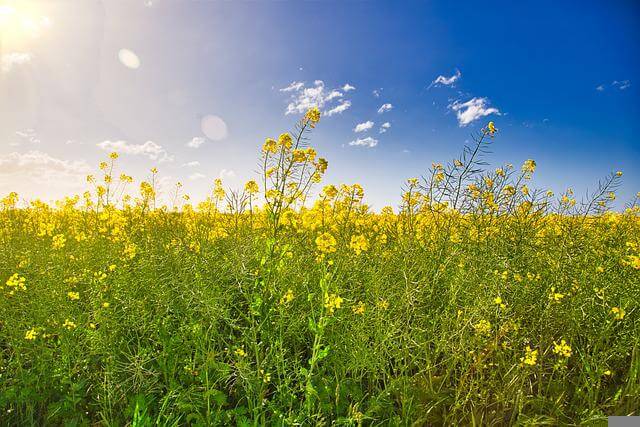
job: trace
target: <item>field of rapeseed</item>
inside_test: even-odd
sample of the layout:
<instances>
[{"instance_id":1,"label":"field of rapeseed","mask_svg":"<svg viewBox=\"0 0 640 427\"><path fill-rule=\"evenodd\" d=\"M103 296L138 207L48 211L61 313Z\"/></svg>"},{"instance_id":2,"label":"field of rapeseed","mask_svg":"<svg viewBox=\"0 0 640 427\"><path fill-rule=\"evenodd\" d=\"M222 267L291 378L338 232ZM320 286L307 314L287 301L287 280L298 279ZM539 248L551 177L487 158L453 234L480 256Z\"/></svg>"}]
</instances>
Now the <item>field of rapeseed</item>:
<instances>
[{"instance_id":1,"label":"field of rapeseed","mask_svg":"<svg viewBox=\"0 0 640 427\"><path fill-rule=\"evenodd\" d=\"M399 206L374 212L363 202L364 190L358 185L320 186L327 164L308 143L320 116L318 110L309 110L293 131L265 141L260 153L261 175L238 191L227 190L219 179L206 201L192 203L179 183L169 201L159 202L156 171L136 188L131 177L117 171L117 153L100 165L100 174L88 177L89 192L49 205L38 201L25 204L14 192L2 199L0 215L0 425L281 425L600 424L607 415L637 414L640 406L640 211L634 199L622 213L608 210L623 174L614 172L603 180L594 193L580 200L570 190L558 195L533 188L534 160L488 171L484 157L500 133L491 121L457 159L445 164L433 164L423 177L406 181Z\"/></svg>"}]
</instances>

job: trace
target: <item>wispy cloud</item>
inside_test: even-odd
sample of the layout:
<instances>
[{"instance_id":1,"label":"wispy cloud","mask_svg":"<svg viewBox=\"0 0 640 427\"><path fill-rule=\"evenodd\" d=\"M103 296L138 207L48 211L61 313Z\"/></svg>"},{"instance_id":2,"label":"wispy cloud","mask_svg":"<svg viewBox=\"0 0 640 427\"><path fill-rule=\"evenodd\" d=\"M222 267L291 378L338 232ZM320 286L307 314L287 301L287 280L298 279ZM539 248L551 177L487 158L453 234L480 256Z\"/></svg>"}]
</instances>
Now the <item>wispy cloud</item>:
<instances>
[{"instance_id":1,"label":"wispy cloud","mask_svg":"<svg viewBox=\"0 0 640 427\"><path fill-rule=\"evenodd\" d=\"M204 174L197 172L194 173L189 175L189 180L194 181L202 179L206 177Z\"/></svg>"},{"instance_id":2,"label":"wispy cloud","mask_svg":"<svg viewBox=\"0 0 640 427\"><path fill-rule=\"evenodd\" d=\"M624 90L630 87L632 85L631 84L630 80L626 80L618 81L616 80L612 82L612 86L616 87L620 90Z\"/></svg>"},{"instance_id":3,"label":"wispy cloud","mask_svg":"<svg viewBox=\"0 0 640 427\"><path fill-rule=\"evenodd\" d=\"M447 107L456 112L456 116L460 127L466 126L482 117L492 114L500 114L500 111L496 108L488 106L489 102L487 98L474 97L468 101L461 103L457 101Z\"/></svg>"},{"instance_id":4,"label":"wispy cloud","mask_svg":"<svg viewBox=\"0 0 640 427\"><path fill-rule=\"evenodd\" d=\"M327 89L323 80L315 80L312 86L308 87L304 82L293 82L286 87L280 89L279 92L289 93L289 102L285 111L285 115L294 114L301 114L313 107L325 110L324 115L329 116L341 113L351 107L351 101L343 98L344 94L338 89ZM347 92L356 88L346 83L340 90Z\"/></svg>"},{"instance_id":5,"label":"wispy cloud","mask_svg":"<svg viewBox=\"0 0 640 427\"><path fill-rule=\"evenodd\" d=\"M351 107L351 101L347 100L342 100L340 104L331 109L324 112L324 115L329 117L335 114L339 114L345 111Z\"/></svg>"},{"instance_id":6,"label":"wispy cloud","mask_svg":"<svg viewBox=\"0 0 640 427\"><path fill-rule=\"evenodd\" d=\"M381 134L386 132L391 128L391 124L389 122L385 122L380 126L379 133Z\"/></svg>"},{"instance_id":7,"label":"wispy cloud","mask_svg":"<svg viewBox=\"0 0 640 427\"><path fill-rule=\"evenodd\" d=\"M219 174L219 179L233 178L237 175L236 174L234 170L226 169L222 169Z\"/></svg>"},{"instance_id":8,"label":"wispy cloud","mask_svg":"<svg viewBox=\"0 0 640 427\"><path fill-rule=\"evenodd\" d=\"M433 80L429 86L429 88L433 86L442 86L440 85L449 86L453 86L457 80L458 81L461 77L461 72L457 69L456 68L455 73L455 74L449 77L443 76L445 75L440 75L434 80Z\"/></svg>"},{"instance_id":9,"label":"wispy cloud","mask_svg":"<svg viewBox=\"0 0 640 427\"><path fill-rule=\"evenodd\" d=\"M374 125L374 121L368 121L361 123L357 124L353 130L357 133L364 132L371 129Z\"/></svg>"},{"instance_id":10,"label":"wispy cloud","mask_svg":"<svg viewBox=\"0 0 640 427\"><path fill-rule=\"evenodd\" d=\"M393 107L393 105L389 103L384 103L386 104L381 105L377 111L380 114L385 113L383 112L390 111Z\"/></svg>"},{"instance_id":11,"label":"wispy cloud","mask_svg":"<svg viewBox=\"0 0 640 427\"><path fill-rule=\"evenodd\" d=\"M375 98L379 98L381 94L382 88L378 88L380 89L374 89L372 92L372 93Z\"/></svg>"},{"instance_id":12,"label":"wispy cloud","mask_svg":"<svg viewBox=\"0 0 640 427\"><path fill-rule=\"evenodd\" d=\"M288 92L297 91L301 90L304 86L304 82L298 82L294 81L289 86L280 89L280 92Z\"/></svg>"},{"instance_id":13,"label":"wispy cloud","mask_svg":"<svg viewBox=\"0 0 640 427\"><path fill-rule=\"evenodd\" d=\"M631 81L629 80L623 80L619 81L617 80L613 80L610 85L602 84L596 87L596 91L602 92L609 86L615 89L621 90L625 90L629 88L631 85Z\"/></svg>"},{"instance_id":14,"label":"wispy cloud","mask_svg":"<svg viewBox=\"0 0 640 427\"><path fill-rule=\"evenodd\" d=\"M326 102L333 100L333 99L342 97L343 95L340 91L336 90L333 90L326 96L325 101Z\"/></svg>"},{"instance_id":15,"label":"wispy cloud","mask_svg":"<svg viewBox=\"0 0 640 427\"><path fill-rule=\"evenodd\" d=\"M193 161L185 163L181 166L186 167L196 167L201 165L202 164L198 161Z\"/></svg>"},{"instance_id":16,"label":"wispy cloud","mask_svg":"<svg viewBox=\"0 0 640 427\"><path fill-rule=\"evenodd\" d=\"M198 148L206 142L206 139L202 137L194 137L188 142L187 142L186 146L190 148Z\"/></svg>"},{"instance_id":17,"label":"wispy cloud","mask_svg":"<svg viewBox=\"0 0 640 427\"><path fill-rule=\"evenodd\" d=\"M367 138L357 139L350 142L349 143L350 146L361 146L369 148L375 147L378 143L378 140L371 137L365 137Z\"/></svg>"},{"instance_id":18,"label":"wispy cloud","mask_svg":"<svg viewBox=\"0 0 640 427\"><path fill-rule=\"evenodd\" d=\"M0 56L0 70L3 72L8 72L12 70L16 66L24 65L32 61L32 56L30 53L18 52L12 52Z\"/></svg>"},{"instance_id":19,"label":"wispy cloud","mask_svg":"<svg viewBox=\"0 0 640 427\"><path fill-rule=\"evenodd\" d=\"M152 141L148 141L143 144L131 144L125 141L120 140L118 141L107 141L109 140L96 144L99 148L105 151L114 151L122 154L141 155L160 162L166 162L173 161L173 156L169 155L165 149L161 146Z\"/></svg>"},{"instance_id":20,"label":"wispy cloud","mask_svg":"<svg viewBox=\"0 0 640 427\"><path fill-rule=\"evenodd\" d=\"M25 153L21 153L13 152L0 157L0 175L23 175L41 181L48 181L52 179L59 179L82 176L92 171L90 167L85 161L72 161L55 158L46 153L36 150L32 150Z\"/></svg>"},{"instance_id":21,"label":"wispy cloud","mask_svg":"<svg viewBox=\"0 0 640 427\"><path fill-rule=\"evenodd\" d=\"M32 144L38 144L42 143L36 132L34 129L24 129L26 130L16 131L15 134L22 139Z\"/></svg>"}]
</instances>

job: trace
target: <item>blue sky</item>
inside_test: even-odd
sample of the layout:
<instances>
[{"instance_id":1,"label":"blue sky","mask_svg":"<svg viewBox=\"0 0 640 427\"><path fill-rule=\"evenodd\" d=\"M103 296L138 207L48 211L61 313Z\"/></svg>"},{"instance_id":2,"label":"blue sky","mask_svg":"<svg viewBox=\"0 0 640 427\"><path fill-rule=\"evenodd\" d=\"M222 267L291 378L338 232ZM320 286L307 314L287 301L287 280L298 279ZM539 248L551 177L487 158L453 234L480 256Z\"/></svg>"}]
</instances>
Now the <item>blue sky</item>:
<instances>
[{"instance_id":1,"label":"blue sky","mask_svg":"<svg viewBox=\"0 0 640 427\"><path fill-rule=\"evenodd\" d=\"M535 185L559 191L571 186L580 194L609 172L623 170L625 179L619 195L622 203L640 190L638 126L640 74L640 4L633 1L599 2L444 2L323 1L315 2L243 2L146 0L112 1L0 1L0 167L0 192L19 191L24 197L49 199L85 189L84 175L114 148L121 153L121 168L141 180L151 167L158 166L165 185L181 180L192 197L203 198L215 178L222 176L226 184L237 187L254 176L262 140L291 128L301 110L316 102L326 112L312 142L330 164L325 183L358 182L365 186L366 200L377 208L398 203L403 180L426 172L432 161L446 161L459 153L468 137L492 119L500 130L490 160L493 167L508 162L518 165L530 157L538 162ZM393 107L378 113L384 103Z\"/></svg>"}]
</instances>

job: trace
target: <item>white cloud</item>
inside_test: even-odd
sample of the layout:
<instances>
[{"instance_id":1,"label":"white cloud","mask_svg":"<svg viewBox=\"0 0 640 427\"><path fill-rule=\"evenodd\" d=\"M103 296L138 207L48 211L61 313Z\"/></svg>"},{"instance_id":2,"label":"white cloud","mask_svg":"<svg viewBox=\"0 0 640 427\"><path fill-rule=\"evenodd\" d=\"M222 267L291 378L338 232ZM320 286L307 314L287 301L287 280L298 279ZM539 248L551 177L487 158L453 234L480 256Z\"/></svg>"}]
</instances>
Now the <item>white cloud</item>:
<instances>
[{"instance_id":1,"label":"white cloud","mask_svg":"<svg viewBox=\"0 0 640 427\"><path fill-rule=\"evenodd\" d=\"M198 161L193 161L185 163L181 166L186 167L195 167L200 166L200 162Z\"/></svg>"},{"instance_id":2,"label":"white cloud","mask_svg":"<svg viewBox=\"0 0 640 427\"><path fill-rule=\"evenodd\" d=\"M289 102L285 111L285 115L305 113L309 108L316 107L323 110L326 107L325 115L330 116L344 111L351 106L351 101L342 99L343 93L336 89L328 90L322 80L315 80L312 86L308 87L302 82L293 82L286 87L279 90L290 94ZM331 106L328 104L339 100L339 104Z\"/></svg>"},{"instance_id":3,"label":"white cloud","mask_svg":"<svg viewBox=\"0 0 640 427\"><path fill-rule=\"evenodd\" d=\"M206 139L202 137L194 137L188 142L187 142L186 146L190 148L198 148L207 141L206 140Z\"/></svg>"},{"instance_id":4,"label":"white cloud","mask_svg":"<svg viewBox=\"0 0 640 427\"><path fill-rule=\"evenodd\" d=\"M599 91L603 91L605 90L604 85L600 85L596 87L596 90Z\"/></svg>"},{"instance_id":5,"label":"white cloud","mask_svg":"<svg viewBox=\"0 0 640 427\"><path fill-rule=\"evenodd\" d=\"M350 146L362 146L370 148L374 147L378 144L378 140L375 139L371 137L365 137L367 138L357 139L350 142L349 143Z\"/></svg>"},{"instance_id":6,"label":"white cloud","mask_svg":"<svg viewBox=\"0 0 640 427\"><path fill-rule=\"evenodd\" d=\"M347 83L342 88L342 89L344 92L348 92L356 89L355 87Z\"/></svg>"},{"instance_id":7,"label":"white cloud","mask_svg":"<svg viewBox=\"0 0 640 427\"><path fill-rule=\"evenodd\" d=\"M630 87L632 85L631 84L630 80L627 80L619 81L616 80L612 82L612 86L616 87L620 90L624 90Z\"/></svg>"},{"instance_id":8,"label":"white cloud","mask_svg":"<svg viewBox=\"0 0 640 427\"><path fill-rule=\"evenodd\" d=\"M335 114L339 114L347 110L351 105L351 101L347 100L343 100L340 104L329 110L324 112L325 116L329 117Z\"/></svg>"},{"instance_id":9,"label":"white cloud","mask_svg":"<svg viewBox=\"0 0 640 427\"><path fill-rule=\"evenodd\" d=\"M292 92L292 91L296 92L300 90L304 87L304 83L302 82L298 82L294 81L289 86L280 89L280 92Z\"/></svg>"},{"instance_id":10,"label":"white cloud","mask_svg":"<svg viewBox=\"0 0 640 427\"><path fill-rule=\"evenodd\" d=\"M190 175L188 176L189 180L193 181L205 178L207 176L201 173L197 172Z\"/></svg>"},{"instance_id":11,"label":"white cloud","mask_svg":"<svg viewBox=\"0 0 640 427\"><path fill-rule=\"evenodd\" d=\"M17 131L14 133L22 139L27 141L32 144L40 144L41 142L35 130L33 129L28 129L21 131Z\"/></svg>"},{"instance_id":12,"label":"white cloud","mask_svg":"<svg viewBox=\"0 0 640 427\"><path fill-rule=\"evenodd\" d=\"M390 111L393 107L393 105L389 103L384 103L386 104L381 105L379 109L376 111L380 114L385 113L383 112Z\"/></svg>"},{"instance_id":13,"label":"white cloud","mask_svg":"<svg viewBox=\"0 0 640 427\"><path fill-rule=\"evenodd\" d=\"M363 132L369 130L374 126L374 122L372 121L368 121L361 123L357 124L355 128L353 129L355 133Z\"/></svg>"},{"instance_id":14,"label":"white cloud","mask_svg":"<svg viewBox=\"0 0 640 427\"><path fill-rule=\"evenodd\" d=\"M114 151L120 153L135 155L143 155L153 160L157 160L161 162L173 161L173 156L169 155L165 149L161 146L152 141L148 141L143 144L130 144L125 141L107 141L109 140L96 144L99 148L105 151Z\"/></svg>"},{"instance_id":15,"label":"white cloud","mask_svg":"<svg viewBox=\"0 0 640 427\"><path fill-rule=\"evenodd\" d=\"M327 102L333 99L338 98L343 96L343 95L340 91L334 90L330 92L325 99L325 102Z\"/></svg>"},{"instance_id":16,"label":"white cloud","mask_svg":"<svg viewBox=\"0 0 640 427\"><path fill-rule=\"evenodd\" d=\"M455 73L455 74L450 77L446 77L442 75L440 75L431 83L429 87L443 85L448 86L452 86L456 81L460 79L461 75L461 72L457 69L456 68Z\"/></svg>"},{"instance_id":17,"label":"white cloud","mask_svg":"<svg viewBox=\"0 0 640 427\"><path fill-rule=\"evenodd\" d=\"M12 175L17 174L24 175L37 180L48 181L51 179L85 175L92 170L87 163L83 161L73 161L57 159L43 152L34 150L23 153L13 152L0 157L0 175Z\"/></svg>"},{"instance_id":18,"label":"white cloud","mask_svg":"<svg viewBox=\"0 0 640 427\"><path fill-rule=\"evenodd\" d=\"M379 98L380 97L380 93L382 90L382 88L378 89L374 89L372 92L372 93L375 98Z\"/></svg>"},{"instance_id":19,"label":"white cloud","mask_svg":"<svg viewBox=\"0 0 640 427\"><path fill-rule=\"evenodd\" d=\"M500 115L500 111L496 108L492 107L488 107L488 98L482 98L475 97L461 104L458 100L447 107L456 112L457 119L460 127L463 127L482 117L492 114L496 114Z\"/></svg>"},{"instance_id":20,"label":"white cloud","mask_svg":"<svg viewBox=\"0 0 640 427\"><path fill-rule=\"evenodd\" d=\"M219 178L221 179L230 178L234 178L236 175L234 170L222 169L219 174Z\"/></svg>"},{"instance_id":21,"label":"white cloud","mask_svg":"<svg viewBox=\"0 0 640 427\"><path fill-rule=\"evenodd\" d=\"M13 67L23 65L29 63L32 59L32 55L28 53L18 52L11 52L13 53L4 54L0 56L0 70L3 72L9 72Z\"/></svg>"},{"instance_id":22,"label":"white cloud","mask_svg":"<svg viewBox=\"0 0 640 427\"><path fill-rule=\"evenodd\" d=\"M380 126L379 133L381 134L386 132L391 128L391 124L389 122L385 122Z\"/></svg>"}]
</instances>

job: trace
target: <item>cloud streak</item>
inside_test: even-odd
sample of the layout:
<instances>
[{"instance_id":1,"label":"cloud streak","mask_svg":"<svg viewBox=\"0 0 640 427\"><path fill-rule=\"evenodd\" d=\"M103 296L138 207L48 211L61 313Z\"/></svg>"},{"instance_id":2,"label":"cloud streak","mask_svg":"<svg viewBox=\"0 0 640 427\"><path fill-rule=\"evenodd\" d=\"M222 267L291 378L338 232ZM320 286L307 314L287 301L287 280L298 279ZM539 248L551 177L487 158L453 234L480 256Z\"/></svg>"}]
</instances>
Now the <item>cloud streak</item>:
<instances>
[{"instance_id":1,"label":"cloud streak","mask_svg":"<svg viewBox=\"0 0 640 427\"><path fill-rule=\"evenodd\" d=\"M389 103L384 103L386 104L381 105L377 111L380 115L381 114L390 110L393 109L393 105Z\"/></svg>"},{"instance_id":2,"label":"cloud streak","mask_svg":"<svg viewBox=\"0 0 640 427\"><path fill-rule=\"evenodd\" d=\"M432 81L428 88L430 88L434 86L453 86L457 80L458 81L461 77L461 72L457 69L456 68L455 73L455 74L449 77L447 77L443 75L439 75L436 79Z\"/></svg>"},{"instance_id":3,"label":"cloud streak","mask_svg":"<svg viewBox=\"0 0 640 427\"><path fill-rule=\"evenodd\" d=\"M123 140L115 141L111 141L107 140L97 144L98 147L104 151L114 151L122 154L141 155L146 157L152 160L156 160L160 162L168 162L173 161L173 156L169 155L165 149L161 146L152 141L148 141L143 144L131 144Z\"/></svg>"},{"instance_id":4,"label":"cloud streak","mask_svg":"<svg viewBox=\"0 0 640 427\"><path fill-rule=\"evenodd\" d=\"M350 142L349 143L350 146L358 146L370 148L377 146L378 142L378 140L371 137L365 137L367 138L357 139Z\"/></svg>"}]
</instances>

